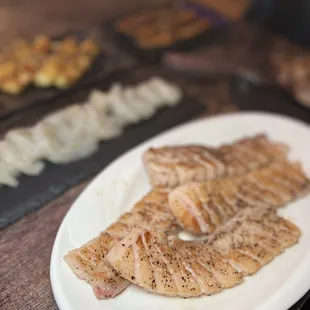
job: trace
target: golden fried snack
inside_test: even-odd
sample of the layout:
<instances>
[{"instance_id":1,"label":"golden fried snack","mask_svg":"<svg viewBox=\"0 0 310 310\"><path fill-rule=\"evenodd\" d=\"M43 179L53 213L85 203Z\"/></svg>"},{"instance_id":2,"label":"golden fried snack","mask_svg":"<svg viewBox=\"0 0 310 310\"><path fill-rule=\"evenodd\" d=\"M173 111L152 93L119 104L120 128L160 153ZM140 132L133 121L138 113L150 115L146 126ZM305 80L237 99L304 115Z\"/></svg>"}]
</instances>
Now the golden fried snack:
<instances>
[{"instance_id":1,"label":"golden fried snack","mask_svg":"<svg viewBox=\"0 0 310 310\"><path fill-rule=\"evenodd\" d=\"M5 92L6 93L14 95L18 94L24 89L23 85L18 82L18 80L12 78L10 79L5 80L1 82L0 83L0 87L1 91Z\"/></svg>"},{"instance_id":2,"label":"golden fried snack","mask_svg":"<svg viewBox=\"0 0 310 310\"><path fill-rule=\"evenodd\" d=\"M84 53L88 55L98 55L100 51L100 48L97 42L92 39L86 39L82 41L80 45L80 52L84 54Z\"/></svg>"},{"instance_id":3,"label":"golden fried snack","mask_svg":"<svg viewBox=\"0 0 310 310\"><path fill-rule=\"evenodd\" d=\"M71 55L76 53L79 47L79 44L76 38L70 36L61 41L57 42L55 45L55 51L61 55Z\"/></svg>"},{"instance_id":4,"label":"golden fried snack","mask_svg":"<svg viewBox=\"0 0 310 310\"><path fill-rule=\"evenodd\" d=\"M57 55L53 55L48 58L44 63L40 69L36 74L34 80L34 84L38 87L42 87L44 88L53 86L54 81L58 73L61 62L61 58Z\"/></svg>"},{"instance_id":5,"label":"golden fried snack","mask_svg":"<svg viewBox=\"0 0 310 310\"><path fill-rule=\"evenodd\" d=\"M44 54L49 52L51 48L51 41L49 37L45 35L39 35L35 37L33 45L34 50L40 53L42 53Z\"/></svg>"},{"instance_id":6,"label":"golden fried snack","mask_svg":"<svg viewBox=\"0 0 310 310\"><path fill-rule=\"evenodd\" d=\"M99 45L92 39L85 39L80 43L75 39L70 37L61 42L57 43L54 54L48 58L36 75L34 82L37 87L49 87L53 86L61 89L69 87L75 83L91 66L100 50Z\"/></svg>"},{"instance_id":7,"label":"golden fried snack","mask_svg":"<svg viewBox=\"0 0 310 310\"><path fill-rule=\"evenodd\" d=\"M50 46L49 39L45 36L39 35L31 43L24 40L18 39L7 49L1 55L2 62L0 64L0 89L4 92L10 94L18 94L21 92L32 82L37 70L38 70L48 53Z\"/></svg>"},{"instance_id":8,"label":"golden fried snack","mask_svg":"<svg viewBox=\"0 0 310 310\"><path fill-rule=\"evenodd\" d=\"M24 40L18 39L8 48L0 54L0 91L10 94L17 94L23 91L29 84L34 83L35 86L42 88L52 87L65 88L73 84L87 71L94 61L100 50L99 44L91 38L87 38L80 42L75 36L70 36L53 43L47 35L38 35L31 42Z\"/></svg>"},{"instance_id":9,"label":"golden fried snack","mask_svg":"<svg viewBox=\"0 0 310 310\"><path fill-rule=\"evenodd\" d=\"M11 75L15 72L16 68L16 65L13 60L9 60L2 63L0 63L0 81L6 77Z\"/></svg>"}]
</instances>

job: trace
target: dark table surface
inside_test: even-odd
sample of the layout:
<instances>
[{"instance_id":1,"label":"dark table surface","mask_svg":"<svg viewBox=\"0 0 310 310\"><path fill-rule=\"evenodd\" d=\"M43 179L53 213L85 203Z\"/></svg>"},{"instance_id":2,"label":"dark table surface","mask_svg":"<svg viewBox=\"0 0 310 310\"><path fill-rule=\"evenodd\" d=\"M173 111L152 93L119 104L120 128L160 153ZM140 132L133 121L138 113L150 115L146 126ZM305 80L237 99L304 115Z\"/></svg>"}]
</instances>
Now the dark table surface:
<instances>
[{"instance_id":1,"label":"dark table surface","mask_svg":"<svg viewBox=\"0 0 310 310\"><path fill-rule=\"evenodd\" d=\"M71 205L76 198L88 183L88 181L82 184L74 187L36 212L29 214L19 221L0 232L0 251L1 255L0 274L0 309L57 309L51 290L49 276L49 269L50 257L53 244L58 228L64 216ZM213 81L208 83L192 83L183 81L183 84L189 91L191 95L205 103L209 115L236 111L237 107L232 103L229 97L229 85L224 81L217 82ZM23 121L27 122L27 112L24 113ZM2 122L2 128L6 130L5 122ZM12 122L7 127L12 127ZM22 122L18 119L18 125ZM32 118L35 113L32 111ZM205 117L203 113L200 117Z\"/></svg>"},{"instance_id":2,"label":"dark table surface","mask_svg":"<svg viewBox=\"0 0 310 310\"><path fill-rule=\"evenodd\" d=\"M0 274L0 309L57 309L51 290L49 276L49 269L50 257L54 239L61 221L73 202L89 182L84 183L74 187L58 198L52 201L37 211L29 214L19 221L0 232L0 251L1 255ZM218 114L235 112L239 110L256 110L277 111L282 110L286 114L298 117L303 115L303 108L292 103L281 92L250 89L245 90L244 86L240 87L240 81L232 82L228 80L190 80L182 79L183 87L187 89L191 95L205 104L207 112L201 114L200 118ZM265 102L262 107L261 102Z\"/></svg>"},{"instance_id":3,"label":"dark table surface","mask_svg":"<svg viewBox=\"0 0 310 310\"><path fill-rule=\"evenodd\" d=\"M85 182L72 188L37 211L29 214L19 221L0 232L0 309L43 309L58 309L52 294L49 277L49 271L50 257L53 244L59 225L73 202L89 182ZM131 1L105 1L89 0L80 6L72 5L73 0L61 1L57 0L49 2L48 6L43 6L40 0L19 1L14 0L6 1L2 0L0 6L0 43L7 42L14 35L32 35L35 28L53 34L66 30L86 27L90 27L104 19L136 6L144 2L139 0ZM270 110L278 111L298 117L306 112L302 108L294 105L282 94L264 92L240 87L240 80L232 84L230 80L225 79L213 80L215 79L191 80L180 77L182 86L187 89L189 94L206 105L206 112L201 114L200 117L206 117L217 114L236 112L241 109ZM22 115L8 120L1 121L0 128L1 135L9 128L30 123L39 118L42 112L39 108L38 111L24 111ZM50 23L44 22L47 17ZM264 105L259 104L264 100ZM16 25L18 18L20 22Z\"/></svg>"}]
</instances>

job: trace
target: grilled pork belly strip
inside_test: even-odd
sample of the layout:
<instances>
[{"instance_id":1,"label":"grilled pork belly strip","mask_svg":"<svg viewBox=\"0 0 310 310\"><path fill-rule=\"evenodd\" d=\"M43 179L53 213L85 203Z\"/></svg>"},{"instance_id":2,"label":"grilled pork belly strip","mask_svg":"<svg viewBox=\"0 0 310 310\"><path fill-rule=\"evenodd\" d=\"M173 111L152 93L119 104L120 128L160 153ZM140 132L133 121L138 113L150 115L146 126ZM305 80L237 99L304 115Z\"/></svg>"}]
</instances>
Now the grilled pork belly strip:
<instances>
[{"instance_id":1,"label":"grilled pork belly strip","mask_svg":"<svg viewBox=\"0 0 310 310\"><path fill-rule=\"evenodd\" d=\"M223 224L245 207L249 206L251 207L270 206L278 208L308 192L310 188L310 181L303 172L299 163L290 163L286 161L280 161L273 163L266 167L252 171L242 176L225 178L202 183L198 183L194 182L182 185L171 191L169 195L169 204L171 209L181 226L186 230L196 234L204 234L213 232L218 226Z\"/></svg>"},{"instance_id":2,"label":"grilled pork belly strip","mask_svg":"<svg viewBox=\"0 0 310 310\"><path fill-rule=\"evenodd\" d=\"M139 227L133 229L131 233L113 247L108 254L107 259L117 272L124 278L150 292L169 296L196 297L202 295L209 295L239 284L245 276L255 273L258 269L269 262L286 248L291 246L297 242L300 236L300 230L292 223L278 216L273 208L265 208L246 208L229 221L205 241L183 241L176 238L170 241L164 233Z\"/></svg>"},{"instance_id":3,"label":"grilled pork belly strip","mask_svg":"<svg viewBox=\"0 0 310 310\"><path fill-rule=\"evenodd\" d=\"M167 190L161 189L155 189L149 193L144 197L133 207L132 211L124 214L115 223L110 226L96 238L79 248L73 250L66 254L64 259L73 271L80 279L84 280L93 287L94 292L97 298L101 299L113 297L117 295L129 285L128 281L118 275L108 263L106 257L108 252L118 241L122 239L131 232L132 228L138 225L148 229L154 226L158 229L170 233L176 232L178 227L174 218L168 206L168 194Z\"/></svg>"},{"instance_id":4,"label":"grilled pork belly strip","mask_svg":"<svg viewBox=\"0 0 310 310\"><path fill-rule=\"evenodd\" d=\"M286 157L288 150L287 146L277 142L273 142L268 139L266 135L261 134L255 136L242 139L231 144L223 145L217 148L193 145L185 146L177 146L153 148L148 149L144 154L143 159L152 186L157 187L173 187L193 181L201 182L215 179L220 177L241 175L251 170L261 167L270 163L276 159Z\"/></svg>"}]
</instances>

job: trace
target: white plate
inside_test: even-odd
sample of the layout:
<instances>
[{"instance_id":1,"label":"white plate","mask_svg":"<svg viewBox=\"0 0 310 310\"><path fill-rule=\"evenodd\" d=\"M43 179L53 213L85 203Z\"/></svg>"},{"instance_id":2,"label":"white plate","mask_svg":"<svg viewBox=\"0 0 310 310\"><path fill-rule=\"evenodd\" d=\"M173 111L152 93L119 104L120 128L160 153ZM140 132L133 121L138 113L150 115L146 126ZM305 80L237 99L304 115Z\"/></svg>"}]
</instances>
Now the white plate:
<instances>
[{"instance_id":1,"label":"white plate","mask_svg":"<svg viewBox=\"0 0 310 310\"><path fill-rule=\"evenodd\" d=\"M310 287L310 197L297 201L282 209L280 213L298 225L302 232L300 242L275 259L256 274L246 278L243 284L210 297L203 297L191 299L171 298L148 293L137 287L132 285L116 298L107 300L97 300L94 295L91 286L77 278L63 260L63 256L71 249L80 246L97 235L120 216L125 210L130 210L134 202L141 198L150 188L146 175L141 162L141 154L150 146L157 146L167 144L201 143L211 145L215 145L260 132L266 132L270 137L287 143L291 148L291 158L301 160L308 175L310 175L310 126L286 117L262 113L237 113L230 115L215 117L180 126L146 142L130 151L115 161L101 173L94 180L75 202L67 214L58 232L52 253L50 274L53 292L59 308L64 310L131 309L151 310L156 309L166 310L191 309L210 309L225 310L229 309L248 310L286 310L300 298Z\"/></svg>"}]
</instances>

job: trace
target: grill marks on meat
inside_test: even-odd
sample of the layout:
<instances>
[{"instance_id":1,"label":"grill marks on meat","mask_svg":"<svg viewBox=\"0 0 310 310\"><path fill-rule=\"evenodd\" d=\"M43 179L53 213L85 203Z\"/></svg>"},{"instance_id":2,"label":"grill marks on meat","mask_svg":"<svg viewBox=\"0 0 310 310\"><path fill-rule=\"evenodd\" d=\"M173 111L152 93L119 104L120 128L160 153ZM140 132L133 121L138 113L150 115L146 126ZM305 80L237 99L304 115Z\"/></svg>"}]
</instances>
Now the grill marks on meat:
<instances>
[{"instance_id":1,"label":"grill marks on meat","mask_svg":"<svg viewBox=\"0 0 310 310\"><path fill-rule=\"evenodd\" d=\"M183 241L176 238L170 239L163 233L138 227L132 230L132 232L121 241L115 244L108 254L108 261L120 275L129 281L138 285L149 292L171 296L192 297L203 295L209 295L234 286L242 282L243 278L254 273L261 267L269 262L284 250L297 242L300 236L300 231L294 224L278 216L273 208L266 208L246 208L229 221L216 232L209 236L208 240L202 242L192 241Z\"/></svg>"},{"instance_id":2,"label":"grill marks on meat","mask_svg":"<svg viewBox=\"0 0 310 310\"><path fill-rule=\"evenodd\" d=\"M310 188L310 182L298 163L291 163L284 161L275 162L264 168L252 171L245 175L201 183L192 182L178 187L170 192L169 197L169 204L173 213L176 217L183 228L195 234L211 233L219 226L223 224L229 219L239 212L245 207L258 207L271 206L275 208L280 207L304 194L308 192Z\"/></svg>"},{"instance_id":3,"label":"grill marks on meat","mask_svg":"<svg viewBox=\"0 0 310 310\"><path fill-rule=\"evenodd\" d=\"M241 175L249 171L266 165L279 158L283 158L287 155L288 147L280 143L270 141L266 136L262 134L239 140L234 143L225 145L215 148L194 145L188 146L178 146L154 148L148 149L144 154L143 159L151 184L155 187L168 187L172 188L191 181L203 182L225 176L232 176Z\"/></svg>"},{"instance_id":4,"label":"grill marks on meat","mask_svg":"<svg viewBox=\"0 0 310 310\"><path fill-rule=\"evenodd\" d=\"M168 204L168 194L167 190L161 189L155 189L142 198L134 207L132 211L124 214L115 223L110 226L96 238L79 248L71 251L64 257L65 260L73 271L80 279L84 280L92 286L95 294L98 299L114 297L128 286L129 282L118 274L109 264L106 258L109 251L118 241L122 239L131 232L132 228L138 225L147 229L156 226L156 230L172 233L176 231L178 227L174 217L171 213Z\"/></svg>"},{"instance_id":5,"label":"grill marks on meat","mask_svg":"<svg viewBox=\"0 0 310 310\"><path fill-rule=\"evenodd\" d=\"M131 211L124 214L97 237L81 247L70 251L64 258L75 274L92 286L97 299L112 298L121 292L132 282L150 292L169 296L196 297L202 295L210 295L241 283L245 276L253 274L288 247L296 243L300 236L300 231L295 225L277 215L275 209L309 191L310 184L299 164L286 162L288 147L282 144L270 141L265 135L258 135L215 148L194 145L186 146L151 148L145 153L143 158L151 183L155 188L138 202ZM196 234L210 234L205 241L184 241L172 236L180 229L180 225L186 230Z\"/></svg>"}]
</instances>

